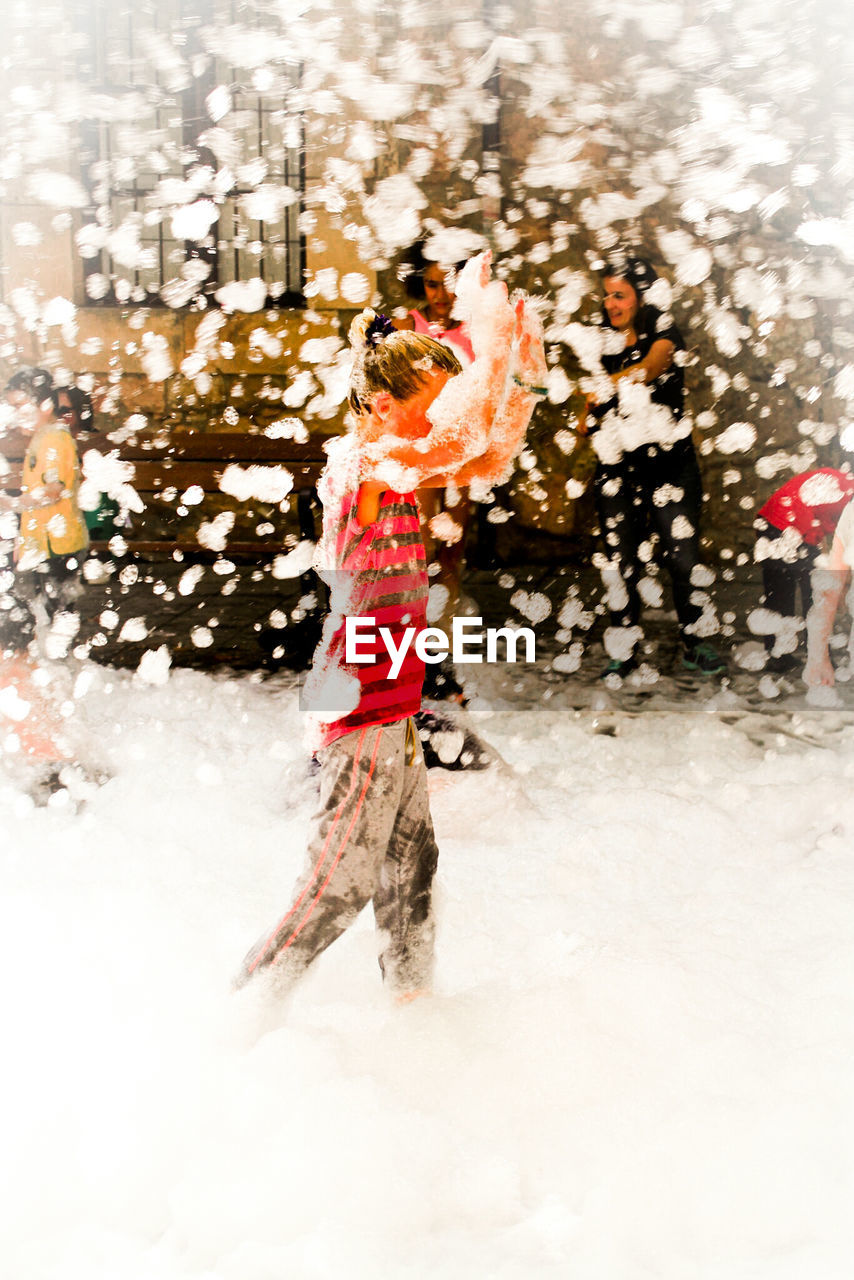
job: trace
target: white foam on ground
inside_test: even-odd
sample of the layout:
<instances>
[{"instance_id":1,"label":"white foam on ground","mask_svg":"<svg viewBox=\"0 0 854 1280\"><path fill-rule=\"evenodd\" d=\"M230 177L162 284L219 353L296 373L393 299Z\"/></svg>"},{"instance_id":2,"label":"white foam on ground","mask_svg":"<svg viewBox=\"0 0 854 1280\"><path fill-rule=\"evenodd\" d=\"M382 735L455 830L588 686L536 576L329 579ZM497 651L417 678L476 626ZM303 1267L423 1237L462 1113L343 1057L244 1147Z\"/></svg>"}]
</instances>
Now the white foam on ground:
<instances>
[{"instance_id":1,"label":"white foam on ground","mask_svg":"<svg viewBox=\"0 0 854 1280\"><path fill-rule=\"evenodd\" d=\"M831 750L782 738L766 749L699 700L618 719L612 735L569 707L563 684L544 703L541 673L514 674L511 689L483 670L471 720L506 762L477 773L430 773L439 846L437 994L401 1009L389 1004L379 979L370 911L320 959L286 1009L283 1026L253 1043L246 1001L229 993L229 980L258 933L286 906L313 804L295 685L174 670L165 685L144 686L130 675L97 670L78 713L113 776L81 811L30 808L12 782L0 784L4 886L0 925L5 992L2 1258L8 1275L31 1280L215 1280L391 1276L715 1280L834 1280L850 1273L851 1146L853 729L842 727Z\"/></svg>"}]
</instances>

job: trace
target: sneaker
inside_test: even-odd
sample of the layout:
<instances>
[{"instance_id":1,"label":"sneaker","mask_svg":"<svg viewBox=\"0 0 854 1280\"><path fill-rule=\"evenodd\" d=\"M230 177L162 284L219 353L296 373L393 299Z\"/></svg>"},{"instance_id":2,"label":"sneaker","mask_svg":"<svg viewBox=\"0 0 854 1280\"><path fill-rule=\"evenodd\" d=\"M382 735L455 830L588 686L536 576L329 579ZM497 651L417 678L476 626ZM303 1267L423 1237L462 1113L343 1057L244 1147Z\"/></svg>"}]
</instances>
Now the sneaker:
<instances>
[{"instance_id":1,"label":"sneaker","mask_svg":"<svg viewBox=\"0 0 854 1280\"><path fill-rule=\"evenodd\" d=\"M792 672L804 665L804 659L794 654L786 654L775 657L770 657L766 662L765 671L776 674L787 674Z\"/></svg>"},{"instance_id":2,"label":"sneaker","mask_svg":"<svg viewBox=\"0 0 854 1280\"><path fill-rule=\"evenodd\" d=\"M422 747L426 767L430 770L437 767L452 770L482 770L488 768L491 762L491 757L486 747L476 735L449 715L423 708L413 717Z\"/></svg>"},{"instance_id":3,"label":"sneaker","mask_svg":"<svg viewBox=\"0 0 854 1280\"><path fill-rule=\"evenodd\" d=\"M637 658L633 656L625 660L611 659L605 668L600 674L600 679L605 680L609 677L615 676L621 679L638 668Z\"/></svg>"},{"instance_id":4,"label":"sneaker","mask_svg":"<svg viewBox=\"0 0 854 1280\"><path fill-rule=\"evenodd\" d=\"M464 707L468 704L463 688L458 679L456 671L450 659L446 657L438 664L427 664L423 689L423 696L427 699L433 701L448 701L455 702Z\"/></svg>"},{"instance_id":5,"label":"sneaker","mask_svg":"<svg viewBox=\"0 0 854 1280\"><path fill-rule=\"evenodd\" d=\"M705 675L714 675L721 674L727 671L727 663L717 652L712 645L706 642L701 642L694 645L685 647L682 656L682 666L690 671L696 671Z\"/></svg>"}]
</instances>

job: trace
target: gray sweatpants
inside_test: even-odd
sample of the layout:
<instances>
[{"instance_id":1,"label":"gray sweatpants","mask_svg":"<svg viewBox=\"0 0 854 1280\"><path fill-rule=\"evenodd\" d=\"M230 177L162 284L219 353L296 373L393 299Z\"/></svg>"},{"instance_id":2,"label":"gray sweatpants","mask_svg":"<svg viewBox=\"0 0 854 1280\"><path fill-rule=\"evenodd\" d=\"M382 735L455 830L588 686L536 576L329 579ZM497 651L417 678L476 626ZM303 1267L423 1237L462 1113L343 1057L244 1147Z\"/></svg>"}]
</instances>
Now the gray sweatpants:
<instances>
[{"instance_id":1,"label":"gray sweatpants","mask_svg":"<svg viewBox=\"0 0 854 1280\"><path fill-rule=\"evenodd\" d=\"M438 854L429 809L426 766L412 719L367 728L344 735L320 752L320 804L312 822L306 867L295 888L292 903L280 920L263 934L244 962L236 984L241 987L255 972L268 971L279 989L285 989L354 921L367 902L372 900L379 937L379 963L390 989L401 994L429 987L432 973L434 930L431 899Z\"/></svg>"}]
</instances>

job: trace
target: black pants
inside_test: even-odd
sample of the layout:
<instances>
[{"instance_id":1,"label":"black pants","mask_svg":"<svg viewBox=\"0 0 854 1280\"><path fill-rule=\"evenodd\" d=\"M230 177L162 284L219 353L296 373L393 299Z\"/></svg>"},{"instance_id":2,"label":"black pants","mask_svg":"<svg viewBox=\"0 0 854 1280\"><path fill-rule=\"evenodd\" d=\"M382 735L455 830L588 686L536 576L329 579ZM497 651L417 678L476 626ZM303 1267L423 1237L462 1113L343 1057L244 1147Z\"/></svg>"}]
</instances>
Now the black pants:
<instances>
[{"instance_id":1,"label":"black pants","mask_svg":"<svg viewBox=\"0 0 854 1280\"><path fill-rule=\"evenodd\" d=\"M700 558L699 526L702 498L702 486L695 450L689 437L667 449L652 444L627 452L617 464L600 463L594 479L598 517L607 553L625 588L626 604L611 608L612 625L624 627L638 624L641 608L638 583L645 573L639 555L640 546L652 533L659 536L664 563L671 580L674 603L683 639L690 644L696 641L689 631L703 613L701 607L690 599L696 589L690 577Z\"/></svg>"},{"instance_id":2,"label":"black pants","mask_svg":"<svg viewBox=\"0 0 854 1280\"><path fill-rule=\"evenodd\" d=\"M74 553L68 556L51 556L31 570L20 571L11 566L12 579L5 592L0 592L0 650L24 650L35 636L41 616L50 622L58 612L69 607L77 595L80 579L80 564L82 553Z\"/></svg>"},{"instance_id":3,"label":"black pants","mask_svg":"<svg viewBox=\"0 0 854 1280\"><path fill-rule=\"evenodd\" d=\"M812 591L811 576L820 548L801 542L788 560L778 556L764 556L761 561L763 584L764 605L767 609L784 617L806 617L812 602ZM780 539L784 532L759 517L754 525L758 538L772 544ZM765 640L769 648L774 640L772 635Z\"/></svg>"}]
</instances>

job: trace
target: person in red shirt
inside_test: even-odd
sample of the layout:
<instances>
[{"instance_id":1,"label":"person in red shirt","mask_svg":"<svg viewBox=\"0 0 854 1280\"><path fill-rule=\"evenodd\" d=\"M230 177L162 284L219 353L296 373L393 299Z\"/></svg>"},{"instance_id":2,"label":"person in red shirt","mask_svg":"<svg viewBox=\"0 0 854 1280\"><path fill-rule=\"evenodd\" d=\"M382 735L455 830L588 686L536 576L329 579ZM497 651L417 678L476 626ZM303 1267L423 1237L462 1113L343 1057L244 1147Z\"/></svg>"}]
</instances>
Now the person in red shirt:
<instances>
[{"instance_id":1,"label":"person in red shirt","mask_svg":"<svg viewBox=\"0 0 854 1280\"><path fill-rule=\"evenodd\" d=\"M332 445L319 488L324 514L315 567L330 588L330 613L302 696L312 713L320 772L320 802L310 830L305 868L286 912L263 933L244 961L234 986L261 979L260 991L275 999L286 994L315 958L340 936L371 901L379 933L379 961L385 983L401 1001L429 991L433 958L432 884L438 855L429 809L425 763L413 719L420 706L426 658L416 642L399 663L391 663L391 644L356 655L346 647L349 623L382 625L396 651L426 624L427 574L415 490L476 481L493 484L504 477L521 445L546 368L540 324L521 299L513 309L503 283L490 280L488 254L469 263L469 302L479 338L474 364L465 373L453 352L428 335L396 330L388 318L367 310L354 320L349 335L355 355L349 397L351 430Z\"/></svg>"},{"instance_id":2,"label":"person in red shirt","mask_svg":"<svg viewBox=\"0 0 854 1280\"><path fill-rule=\"evenodd\" d=\"M784 619L805 618L812 603L811 573L826 539L832 538L842 512L854 494L854 478L845 470L823 467L794 476L774 492L759 510L754 525L756 536L754 558L762 567L764 604L766 609ZM776 632L766 635L765 646L784 662L790 656L784 651L774 652Z\"/></svg>"}]
</instances>

